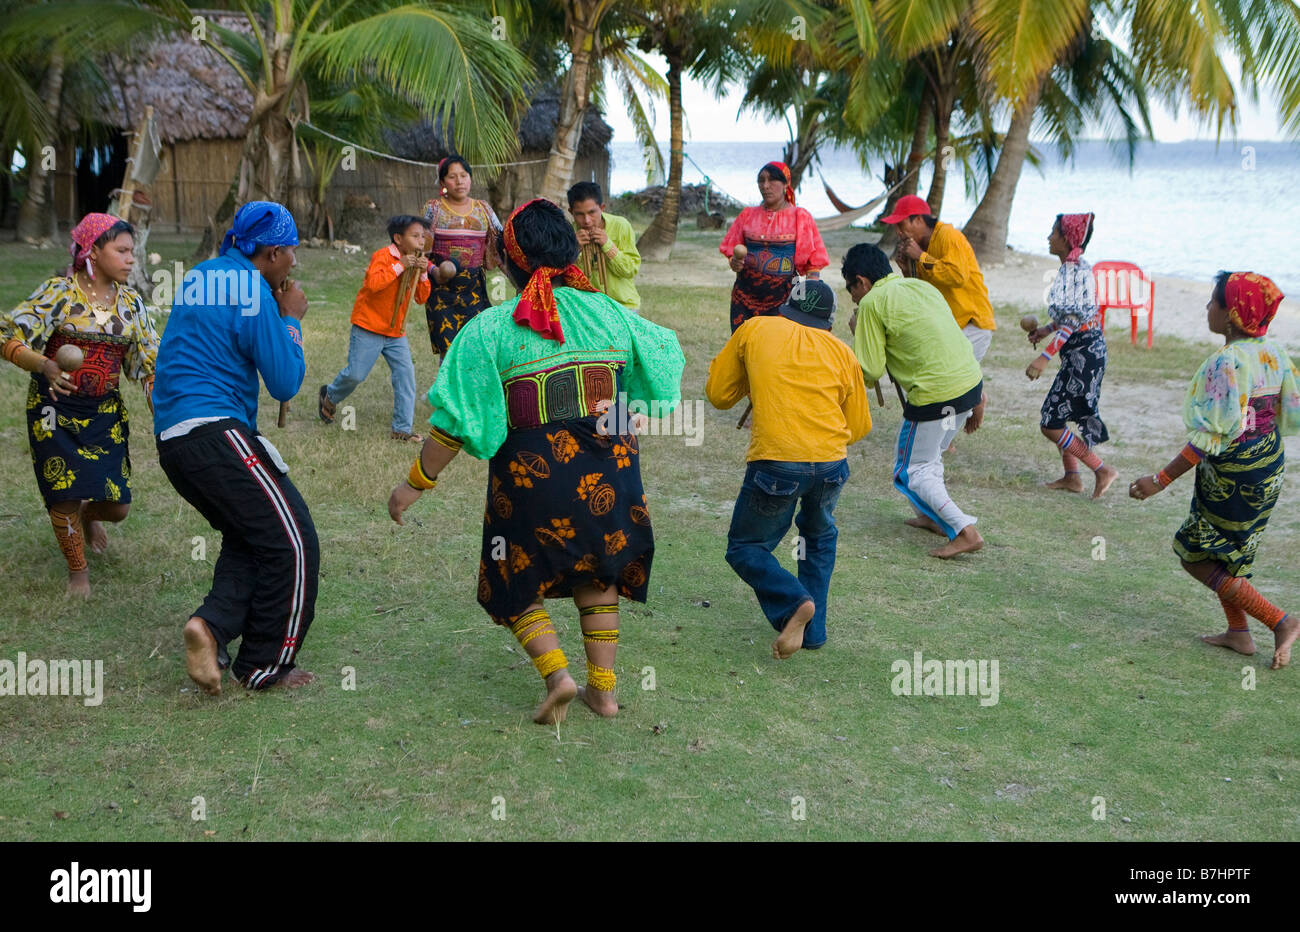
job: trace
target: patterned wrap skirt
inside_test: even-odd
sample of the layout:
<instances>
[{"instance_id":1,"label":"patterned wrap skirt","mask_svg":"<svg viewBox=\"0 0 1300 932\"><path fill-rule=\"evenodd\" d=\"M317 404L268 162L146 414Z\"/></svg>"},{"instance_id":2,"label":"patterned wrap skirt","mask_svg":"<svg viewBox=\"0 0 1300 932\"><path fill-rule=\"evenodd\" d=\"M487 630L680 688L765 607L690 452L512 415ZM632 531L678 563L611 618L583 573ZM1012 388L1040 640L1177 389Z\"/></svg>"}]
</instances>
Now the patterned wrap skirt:
<instances>
[{"instance_id":1,"label":"patterned wrap skirt","mask_svg":"<svg viewBox=\"0 0 1300 932\"><path fill-rule=\"evenodd\" d=\"M1174 537L1173 550L1183 560L1190 563L1212 560L1219 562L1231 576L1249 576L1260 538L1281 492L1284 473L1284 444L1279 431L1275 428L1257 435L1240 438L1218 455L1204 457L1196 468L1195 491L1187 518Z\"/></svg>"},{"instance_id":2,"label":"patterned wrap skirt","mask_svg":"<svg viewBox=\"0 0 1300 932\"><path fill-rule=\"evenodd\" d=\"M131 502L128 415L122 398L116 386L101 396L74 394L51 402L47 380L40 374L31 378L26 407L27 432L37 484L47 508L61 501L83 500L127 503Z\"/></svg>"},{"instance_id":3,"label":"patterned wrap skirt","mask_svg":"<svg viewBox=\"0 0 1300 932\"><path fill-rule=\"evenodd\" d=\"M1090 448L1109 440L1108 430L1098 414L1100 392L1106 364L1107 350L1102 330L1097 327L1072 334L1060 349L1060 368L1042 405L1040 422L1042 427L1050 429L1063 429L1069 421L1078 425L1077 433Z\"/></svg>"},{"instance_id":4,"label":"patterned wrap skirt","mask_svg":"<svg viewBox=\"0 0 1300 932\"><path fill-rule=\"evenodd\" d=\"M445 354L452 341L466 323L480 312L490 306L485 269L481 267L466 267L442 286L434 284L426 306L426 314L432 348L435 353Z\"/></svg>"},{"instance_id":5,"label":"patterned wrap skirt","mask_svg":"<svg viewBox=\"0 0 1300 932\"><path fill-rule=\"evenodd\" d=\"M746 237L748 254L733 286L730 307L732 333L750 317L776 314L779 307L788 300L793 283L795 244L793 239L782 243Z\"/></svg>"},{"instance_id":6,"label":"patterned wrap skirt","mask_svg":"<svg viewBox=\"0 0 1300 932\"><path fill-rule=\"evenodd\" d=\"M645 602L654 548L652 528L640 474L636 437L598 435L595 416L554 421L532 428L512 428L490 463L477 600L497 624L508 625L531 604L550 598L571 596L577 586L617 587L620 597Z\"/></svg>"}]
</instances>

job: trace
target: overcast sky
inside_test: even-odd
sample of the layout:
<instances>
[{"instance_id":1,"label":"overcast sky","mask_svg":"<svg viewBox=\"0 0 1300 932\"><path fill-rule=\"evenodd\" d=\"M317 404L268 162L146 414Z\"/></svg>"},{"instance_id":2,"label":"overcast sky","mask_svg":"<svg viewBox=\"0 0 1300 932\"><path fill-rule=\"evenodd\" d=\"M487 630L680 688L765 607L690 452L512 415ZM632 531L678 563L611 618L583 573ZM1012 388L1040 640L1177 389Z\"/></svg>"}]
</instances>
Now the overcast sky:
<instances>
[{"instance_id":1,"label":"overcast sky","mask_svg":"<svg viewBox=\"0 0 1300 932\"><path fill-rule=\"evenodd\" d=\"M785 124L768 122L751 114L737 115L742 95L738 87L720 101L701 85L686 77L683 89L683 102L686 115L686 141L705 142L734 141L741 142L784 141L787 137ZM1246 101L1239 114L1237 135L1239 140L1284 140L1273 103L1265 98L1258 107ZM1175 142L1195 138L1214 139L1214 127L1200 125L1185 113L1175 117L1162 107L1152 107L1152 122L1156 140L1163 142ZM605 118L615 129L614 141L621 143L635 141L635 134L620 93L612 96ZM666 145L669 133L667 103L656 104L655 132L658 139ZM647 56L659 67L665 64L655 56ZM1225 129L1225 141L1230 138Z\"/></svg>"}]
</instances>

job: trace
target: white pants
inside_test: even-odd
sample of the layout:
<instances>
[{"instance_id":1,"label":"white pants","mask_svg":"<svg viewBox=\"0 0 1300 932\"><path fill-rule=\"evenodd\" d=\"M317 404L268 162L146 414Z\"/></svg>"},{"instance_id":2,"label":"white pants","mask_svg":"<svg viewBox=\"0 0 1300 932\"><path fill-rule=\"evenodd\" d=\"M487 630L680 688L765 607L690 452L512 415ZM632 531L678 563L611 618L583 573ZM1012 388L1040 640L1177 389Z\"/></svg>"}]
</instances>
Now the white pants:
<instances>
[{"instance_id":1,"label":"white pants","mask_svg":"<svg viewBox=\"0 0 1300 932\"><path fill-rule=\"evenodd\" d=\"M966 514L949 498L944 482L942 456L972 412L967 411L940 420L922 421L903 420L898 441L893 478L894 485L909 501L918 514L934 521L951 541L966 527L976 523L976 518Z\"/></svg>"},{"instance_id":2,"label":"white pants","mask_svg":"<svg viewBox=\"0 0 1300 932\"><path fill-rule=\"evenodd\" d=\"M977 362L981 362L991 344L992 330L981 328L972 321L963 328L963 333L972 345Z\"/></svg>"}]
</instances>

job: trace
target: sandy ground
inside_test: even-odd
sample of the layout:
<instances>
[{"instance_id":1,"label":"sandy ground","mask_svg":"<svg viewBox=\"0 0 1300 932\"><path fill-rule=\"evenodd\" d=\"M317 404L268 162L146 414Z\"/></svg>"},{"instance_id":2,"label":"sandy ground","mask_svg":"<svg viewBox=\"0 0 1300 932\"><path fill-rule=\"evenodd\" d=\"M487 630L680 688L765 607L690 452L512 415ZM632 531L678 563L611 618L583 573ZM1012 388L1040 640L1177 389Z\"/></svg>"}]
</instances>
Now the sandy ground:
<instances>
[{"instance_id":1,"label":"sandy ground","mask_svg":"<svg viewBox=\"0 0 1300 932\"><path fill-rule=\"evenodd\" d=\"M1218 343L1222 340L1208 332L1205 308L1213 283L1155 275L1155 347L1162 334L1171 334L1193 342ZM1044 310L1044 294L1060 264L1055 258L1008 251L1007 258L1002 264L986 265L982 269L993 304L1014 304L1033 312ZM643 263L639 279L650 283L729 288L735 279L715 245L679 242L669 263ZM1269 332L1291 351L1300 353L1300 301L1295 296L1283 302ZM830 245L831 264L823 274L836 291L838 301L846 302L838 272L843 249ZM1120 310L1107 314L1108 339L1122 338L1129 327L1129 314ZM1146 321L1138 318L1138 341L1145 346Z\"/></svg>"}]
</instances>

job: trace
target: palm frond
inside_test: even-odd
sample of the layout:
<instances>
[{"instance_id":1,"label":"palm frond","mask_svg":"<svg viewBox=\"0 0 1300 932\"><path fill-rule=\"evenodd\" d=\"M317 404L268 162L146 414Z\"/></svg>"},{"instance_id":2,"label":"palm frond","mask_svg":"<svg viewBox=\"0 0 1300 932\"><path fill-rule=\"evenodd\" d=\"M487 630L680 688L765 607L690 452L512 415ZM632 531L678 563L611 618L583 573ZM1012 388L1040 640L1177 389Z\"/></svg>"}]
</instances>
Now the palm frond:
<instances>
[{"instance_id":1,"label":"palm frond","mask_svg":"<svg viewBox=\"0 0 1300 932\"><path fill-rule=\"evenodd\" d=\"M524 84L534 75L528 64L512 45L492 39L490 23L457 11L428 6L406 5L353 22L304 42L303 68L316 68L324 79L339 82L381 81L420 109L422 115L449 128L457 149L472 161L489 163L507 161L518 149L518 139L498 100L522 98Z\"/></svg>"}]
</instances>

